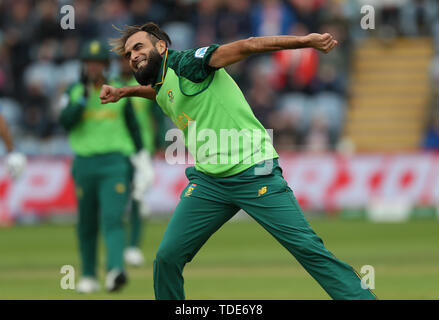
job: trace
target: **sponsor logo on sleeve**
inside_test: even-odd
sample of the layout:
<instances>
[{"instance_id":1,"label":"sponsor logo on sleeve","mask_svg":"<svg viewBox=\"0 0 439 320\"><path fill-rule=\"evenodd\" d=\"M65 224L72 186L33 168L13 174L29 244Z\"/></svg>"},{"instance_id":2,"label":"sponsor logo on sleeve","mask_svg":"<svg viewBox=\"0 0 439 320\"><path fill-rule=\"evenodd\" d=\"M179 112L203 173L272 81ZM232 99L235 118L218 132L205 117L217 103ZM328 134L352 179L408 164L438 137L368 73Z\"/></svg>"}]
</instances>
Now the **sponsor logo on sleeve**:
<instances>
[{"instance_id":1,"label":"sponsor logo on sleeve","mask_svg":"<svg viewBox=\"0 0 439 320\"><path fill-rule=\"evenodd\" d=\"M203 58L205 54L207 51L208 47L202 47L204 48L200 48L196 50L195 54L195 58Z\"/></svg>"}]
</instances>

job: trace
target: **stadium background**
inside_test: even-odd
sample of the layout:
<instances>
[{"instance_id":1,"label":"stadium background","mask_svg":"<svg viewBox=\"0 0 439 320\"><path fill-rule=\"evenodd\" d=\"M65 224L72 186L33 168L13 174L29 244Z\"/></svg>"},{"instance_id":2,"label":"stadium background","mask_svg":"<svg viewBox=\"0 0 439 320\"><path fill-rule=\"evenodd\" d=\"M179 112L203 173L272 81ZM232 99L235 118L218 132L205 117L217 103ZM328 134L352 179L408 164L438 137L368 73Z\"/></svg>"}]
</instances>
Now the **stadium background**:
<instances>
[{"instance_id":1,"label":"stadium background","mask_svg":"<svg viewBox=\"0 0 439 320\"><path fill-rule=\"evenodd\" d=\"M10 181L4 166L0 165L0 234L0 298L24 299L29 298L78 298L76 293L59 289L60 267L66 264L78 265L73 225L76 205L70 173L71 152L65 134L57 122L59 99L66 87L79 78L80 63L77 58L80 45L88 39L116 37L118 33L111 27L155 21L169 33L173 42L172 48L180 50L255 36L282 34L303 35L312 32L331 32L341 45L327 56L308 49L254 56L227 69L242 89L259 120L274 131L273 141L280 154L285 176L315 229L338 256L359 270L364 265L373 265L376 273L376 292L380 298L407 299L439 299L438 207L439 201L439 157L435 152L439 147L439 3L433 0L413 1L260 0L149 1L145 0L65 1L0 0L0 108L12 131L16 148L30 157L26 172L17 182ZM192 298L209 298L326 299L326 295L295 261L253 222L241 214L211 239L196 258L196 265L187 267L188 296ZM183 165L169 165L164 160L164 131L174 126L165 119L159 137L160 148L155 156L156 182L146 198L152 210L145 232L144 248L148 261L146 268L129 270L132 280L126 290L119 295L95 294L96 298L152 298L152 260L168 219L186 182ZM75 30L63 30L60 26L60 6L71 4L75 10ZM363 30L360 24L363 5L372 5L376 11L376 30ZM114 59L109 74L118 75L118 65ZM5 156L4 146L0 145L0 155Z\"/></svg>"}]
</instances>

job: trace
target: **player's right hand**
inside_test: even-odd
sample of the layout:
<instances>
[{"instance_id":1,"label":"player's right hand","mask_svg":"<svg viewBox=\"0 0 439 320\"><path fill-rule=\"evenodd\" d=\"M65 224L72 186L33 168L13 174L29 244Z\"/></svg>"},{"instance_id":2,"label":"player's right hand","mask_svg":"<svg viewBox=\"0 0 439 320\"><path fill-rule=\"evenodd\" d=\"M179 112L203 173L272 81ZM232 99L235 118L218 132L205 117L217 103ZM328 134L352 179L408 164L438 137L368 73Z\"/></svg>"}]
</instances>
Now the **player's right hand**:
<instances>
[{"instance_id":1,"label":"player's right hand","mask_svg":"<svg viewBox=\"0 0 439 320\"><path fill-rule=\"evenodd\" d=\"M132 164L134 168L133 189L132 194L133 198L139 201L142 201L146 191L153 185L154 181L154 173L153 166L150 153L143 149L136 154L131 155L130 159Z\"/></svg>"},{"instance_id":2,"label":"player's right hand","mask_svg":"<svg viewBox=\"0 0 439 320\"><path fill-rule=\"evenodd\" d=\"M101 104L111 103L113 102L117 102L120 98L119 92L118 88L107 85L103 85L101 90L100 95Z\"/></svg>"},{"instance_id":3,"label":"player's right hand","mask_svg":"<svg viewBox=\"0 0 439 320\"><path fill-rule=\"evenodd\" d=\"M334 39L332 35L328 33L322 34L314 33L312 33L306 36L308 44L308 46L324 53L328 53L329 52L338 44L338 41Z\"/></svg>"}]
</instances>

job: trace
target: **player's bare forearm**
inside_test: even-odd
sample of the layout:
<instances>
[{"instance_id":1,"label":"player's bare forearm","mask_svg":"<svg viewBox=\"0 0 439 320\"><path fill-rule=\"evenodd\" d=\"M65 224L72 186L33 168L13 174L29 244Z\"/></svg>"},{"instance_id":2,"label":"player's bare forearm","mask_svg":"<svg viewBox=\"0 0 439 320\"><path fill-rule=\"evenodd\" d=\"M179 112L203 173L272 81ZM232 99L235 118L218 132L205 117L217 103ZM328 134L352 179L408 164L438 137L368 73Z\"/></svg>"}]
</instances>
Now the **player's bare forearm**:
<instances>
[{"instance_id":1,"label":"player's bare forearm","mask_svg":"<svg viewBox=\"0 0 439 320\"><path fill-rule=\"evenodd\" d=\"M0 135L5 144L8 153L13 151L13 140L11 135L10 134L7 124L5 120L1 115L0 118Z\"/></svg>"},{"instance_id":2,"label":"player's bare forearm","mask_svg":"<svg viewBox=\"0 0 439 320\"><path fill-rule=\"evenodd\" d=\"M155 100L156 94L155 90L150 86L145 86L139 85L137 86L131 86L118 88L121 98L126 97L141 97L146 98L151 100Z\"/></svg>"},{"instance_id":3,"label":"player's bare forearm","mask_svg":"<svg viewBox=\"0 0 439 320\"><path fill-rule=\"evenodd\" d=\"M103 85L100 95L101 103L104 104L114 102L116 102L122 98L131 97L141 97L146 98L151 100L155 100L156 94L155 90L150 86L144 86L140 85L136 86L130 86L122 87L118 88L107 85Z\"/></svg>"},{"instance_id":4,"label":"player's bare forearm","mask_svg":"<svg viewBox=\"0 0 439 320\"><path fill-rule=\"evenodd\" d=\"M335 47L338 43L329 33L322 34L313 33L305 36L275 36L253 37L243 40L236 41L231 43L219 46L212 54L209 65L213 67L220 68L237 62L244 59L253 54L271 52L281 50L311 48L327 53Z\"/></svg>"}]
</instances>

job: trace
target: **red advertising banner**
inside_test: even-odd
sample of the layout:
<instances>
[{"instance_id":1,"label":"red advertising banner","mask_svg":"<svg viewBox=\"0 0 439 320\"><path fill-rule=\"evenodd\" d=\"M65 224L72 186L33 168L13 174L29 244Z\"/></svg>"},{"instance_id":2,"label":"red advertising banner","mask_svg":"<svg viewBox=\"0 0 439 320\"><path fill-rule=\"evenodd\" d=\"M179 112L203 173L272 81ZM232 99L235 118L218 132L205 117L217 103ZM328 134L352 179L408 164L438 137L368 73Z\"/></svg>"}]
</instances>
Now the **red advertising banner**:
<instances>
[{"instance_id":1,"label":"red advertising banner","mask_svg":"<svg viewBox=\"0 0 439 320\"><path fill-rule=\"evenodd\" d=\"M407 203L421 205L439 205L439 154L427 153L405 154L368 154L343 157L335 154L313 155L283 153L280 157L280 163L285 177L303 209L312 209L327 210L345 208L363 208L376 199L385 200L389 202L402 200ZM0 223L7 223L20 217L33 216L43 217L51 215L74 214L76 210L76 201L73 182L70 172L71 158L31 158L23 175L16 181L11 181L5 169L4 165L0 165ZM162 159L156 159L154 163L155 171L155 183L151 190L146 194L145 199L151 211L158 214L170 214L178 202L180 194L188 182L183 172L188 165L171 165Z\"/></svg>"}]
</instances>

